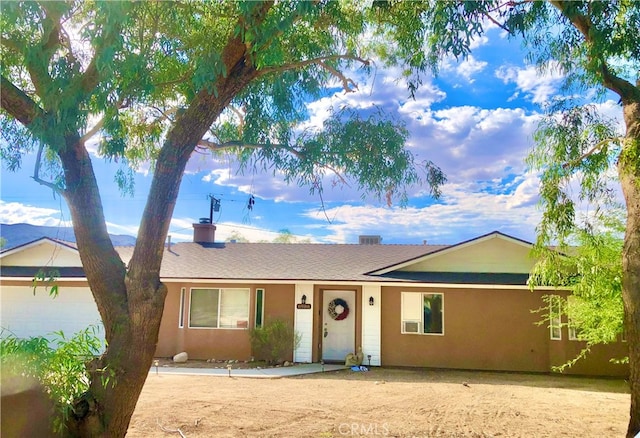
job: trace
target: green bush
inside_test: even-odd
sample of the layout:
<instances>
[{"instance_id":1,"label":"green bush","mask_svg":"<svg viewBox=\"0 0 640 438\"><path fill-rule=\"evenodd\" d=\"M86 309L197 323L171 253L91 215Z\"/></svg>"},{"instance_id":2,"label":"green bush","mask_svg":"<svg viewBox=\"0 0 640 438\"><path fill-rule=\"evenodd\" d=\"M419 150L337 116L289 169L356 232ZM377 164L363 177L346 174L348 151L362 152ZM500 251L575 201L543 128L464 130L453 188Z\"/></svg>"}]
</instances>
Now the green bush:
<instances>
[{"instance_id":1,"label":"green bush","mask_svg":"<svg viewBox=\"0 0 640 438\"><path fill-rule=\"evenodd\" d=\"M276 318L269 321L261 328L255 328L250 330L250 341L255 359L267 361L269 364L282 363L287 355L300 345L301 335L297 333L291 324L281 318Z\"/></svg>"},{"instance_id":2,"label":"green bush","mask_svg":"<svg viewBox=\"0 0 640 438\"><path fill-rule=\"evenodd\" d=\"M71 413L74 400L89 389L89 378L85 364L99 354L103 347L101 339L97 335L97 327L91 326L67 339L62 331L54 332L48 337L34 337L22 339L3 331L0 341L0 365L3 375L11 375L36 379L42 386L56 407L57 411L53 421L54 430L59 433L64 433L63 426L66 420Z\"/></svg>"}]
</instances>

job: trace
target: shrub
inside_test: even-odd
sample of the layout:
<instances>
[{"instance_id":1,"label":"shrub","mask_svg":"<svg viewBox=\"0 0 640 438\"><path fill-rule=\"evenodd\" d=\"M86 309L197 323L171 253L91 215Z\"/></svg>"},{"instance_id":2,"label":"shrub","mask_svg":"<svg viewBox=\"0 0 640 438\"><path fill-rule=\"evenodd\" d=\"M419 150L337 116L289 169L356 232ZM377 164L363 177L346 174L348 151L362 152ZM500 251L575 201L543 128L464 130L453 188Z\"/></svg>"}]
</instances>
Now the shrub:
<instances>
[{"instance_id":1,"label":"shrub","mask_svg":"<svg viewBox=\"0 0 640 438\"><path fill-rule=\"evenodd\" d=\"M97 335L97 327L91 326L77 333L72 338L67 339L62 331L54 332L48 337L33 337L25 339L18 338L12 334L3 333L0 342L0 365L3 374L35 379L40 383L56 407L56 414L53 420L53 427L56 432L63 433L63 425L72 411L72 401L88 390L89 386L89 379L85 364L99 354L103 347L101 339ZM105 385L109 382L102 380Z\"/></svg>"},{"instance_id":2,"label":"shrub","mask_svg":"<svg viewBox=\"0 0 640 438\"><path fill-rule=\"evenodd\" d=\"M264 360L271 364L283 362L286 356L300 344L301 334L297 333L291 324L281 318L276 318L269 321L261 328L255 328L250 330L250 340L253 352L257 360Z\"/></svg>"}]
</instances>

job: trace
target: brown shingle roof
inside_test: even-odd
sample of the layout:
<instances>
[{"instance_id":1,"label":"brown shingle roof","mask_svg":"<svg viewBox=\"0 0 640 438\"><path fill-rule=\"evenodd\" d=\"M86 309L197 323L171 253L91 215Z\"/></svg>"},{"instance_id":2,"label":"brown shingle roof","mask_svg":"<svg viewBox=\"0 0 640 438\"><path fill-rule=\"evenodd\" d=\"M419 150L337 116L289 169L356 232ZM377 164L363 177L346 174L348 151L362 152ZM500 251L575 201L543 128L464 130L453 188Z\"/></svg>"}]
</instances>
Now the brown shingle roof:
<instances>
[{"instance_id":1,"label":"brown shingle roof","mask_svg":"<svg viewBox=\"0 0 640 438\"><path fill-rule=\"evenodd\" d=\"M160 277L167 279L185 278L190 279L265 280L359 281L389 281L382 277L367 275L365 273L436 251L445 247L441 245L399 245L313 244L243 243L228 243L202 244L187 242L172 244L170 250L165 250ZM133 247L119 247L118 249L125 262L130 258Z\"/></svg>"}]
</instances>

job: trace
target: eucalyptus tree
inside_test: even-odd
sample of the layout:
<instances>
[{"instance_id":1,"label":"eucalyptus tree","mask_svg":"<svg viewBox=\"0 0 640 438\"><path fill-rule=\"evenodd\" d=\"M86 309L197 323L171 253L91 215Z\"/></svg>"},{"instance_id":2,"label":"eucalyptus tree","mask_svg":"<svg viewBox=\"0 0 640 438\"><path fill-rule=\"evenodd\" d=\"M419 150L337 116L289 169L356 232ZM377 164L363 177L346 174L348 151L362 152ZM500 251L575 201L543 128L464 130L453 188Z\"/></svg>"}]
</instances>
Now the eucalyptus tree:
<instances>
[{"instance_id":1,"label":"eucalyptus tree","mask_svg":"<svg viewBox=\"0 0 640 438\"><path fill-rule=\"evenodd\" d=\"M308 186L313 193L321 192L324 174L334 171L338 182L350 181L362 191L403 202L409 186L426 183L436 196L445 176L431 161L417 163L404 145L409 134L402 124L378 112L363 113L347 108L334 112L319 131L297 129L306 116L305 101L320 96L325 86L342 87L349 93L356 84L346 72L360 67L366 74L372 67L367 50L379 16L348 1L287 1L143 2L43 1L39 2L3 2L0 23L2 29L1 56L2 159L6 169L17 170L25 153L38 153L33 179L61 194L69 206L80 257L103 322L108 346L104 354L87 364L90 384L82 397L74 400L64 433L75 436L124 436L152 361L167 290L159 275L165 240L185 166L196 149L235 156L241 168L249 171L272 170L291 183ZM153 179L131 259L125 266L109 239L90 147L96 142L99 156L132 165L153 162ZM127 190L130 175L125 168L114 177Z\"/></svg>"},{"instance_id":2,"label":"eucalyptus tree","mask_svg":"<svg viewBox=\"0 0 640 438\"><path fill-rule=\"evenodd\" d=\"M597 90L596 98L614 94L622 107L624 134L611 133L610 124L586 108L575 107L569 100L564 100L565 107L550 105L556 116L544 122L537 137L538 145L544 153L531 161L541 172L541 194L543 217L539 230L538 245L545 245L555 240L561 243L571 234L575 223L576 200L571 197L571 182L578 180L581 186L580 197L593 200L602 195L606 178L602 178L612 165L615 169L625 201L627 213L622 256L622 293L625 315L625 328L629 347L631 402L628 436L635 436L640 430L640 58L640 2L632 0L597 1L532 1L528 0L448 1L425 0L409 2L377 2L380 16L390 24L386 34L401 41L395 52L396 56L407 61L406 65L414 73L430 67L435 70L444 56L466 57L470 53L474 39L481 37L489 27L498 27L523 43L529 54L529 60L543 70L557 69L566 76L566 90L588 96L587 90Z\"/></svg>"}]
</instances>

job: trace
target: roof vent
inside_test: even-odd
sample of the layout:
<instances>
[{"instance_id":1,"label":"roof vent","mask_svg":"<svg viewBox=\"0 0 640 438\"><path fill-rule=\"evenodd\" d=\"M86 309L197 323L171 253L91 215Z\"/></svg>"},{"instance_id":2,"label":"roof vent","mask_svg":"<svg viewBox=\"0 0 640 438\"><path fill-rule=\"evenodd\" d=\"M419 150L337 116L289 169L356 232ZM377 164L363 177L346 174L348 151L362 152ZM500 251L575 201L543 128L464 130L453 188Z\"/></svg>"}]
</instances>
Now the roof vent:
<instances>
[{"instance_id":1,"label":"roof vent","mask_svg":"<svg viewBox=\"0 0 640 438\"><path fill-rule=\"evenodd\" d=\"M360 235L359 238L359 244L364 245L371 245L380 244L383 238L379 235Z\"/></svg>"}]
</instances>

